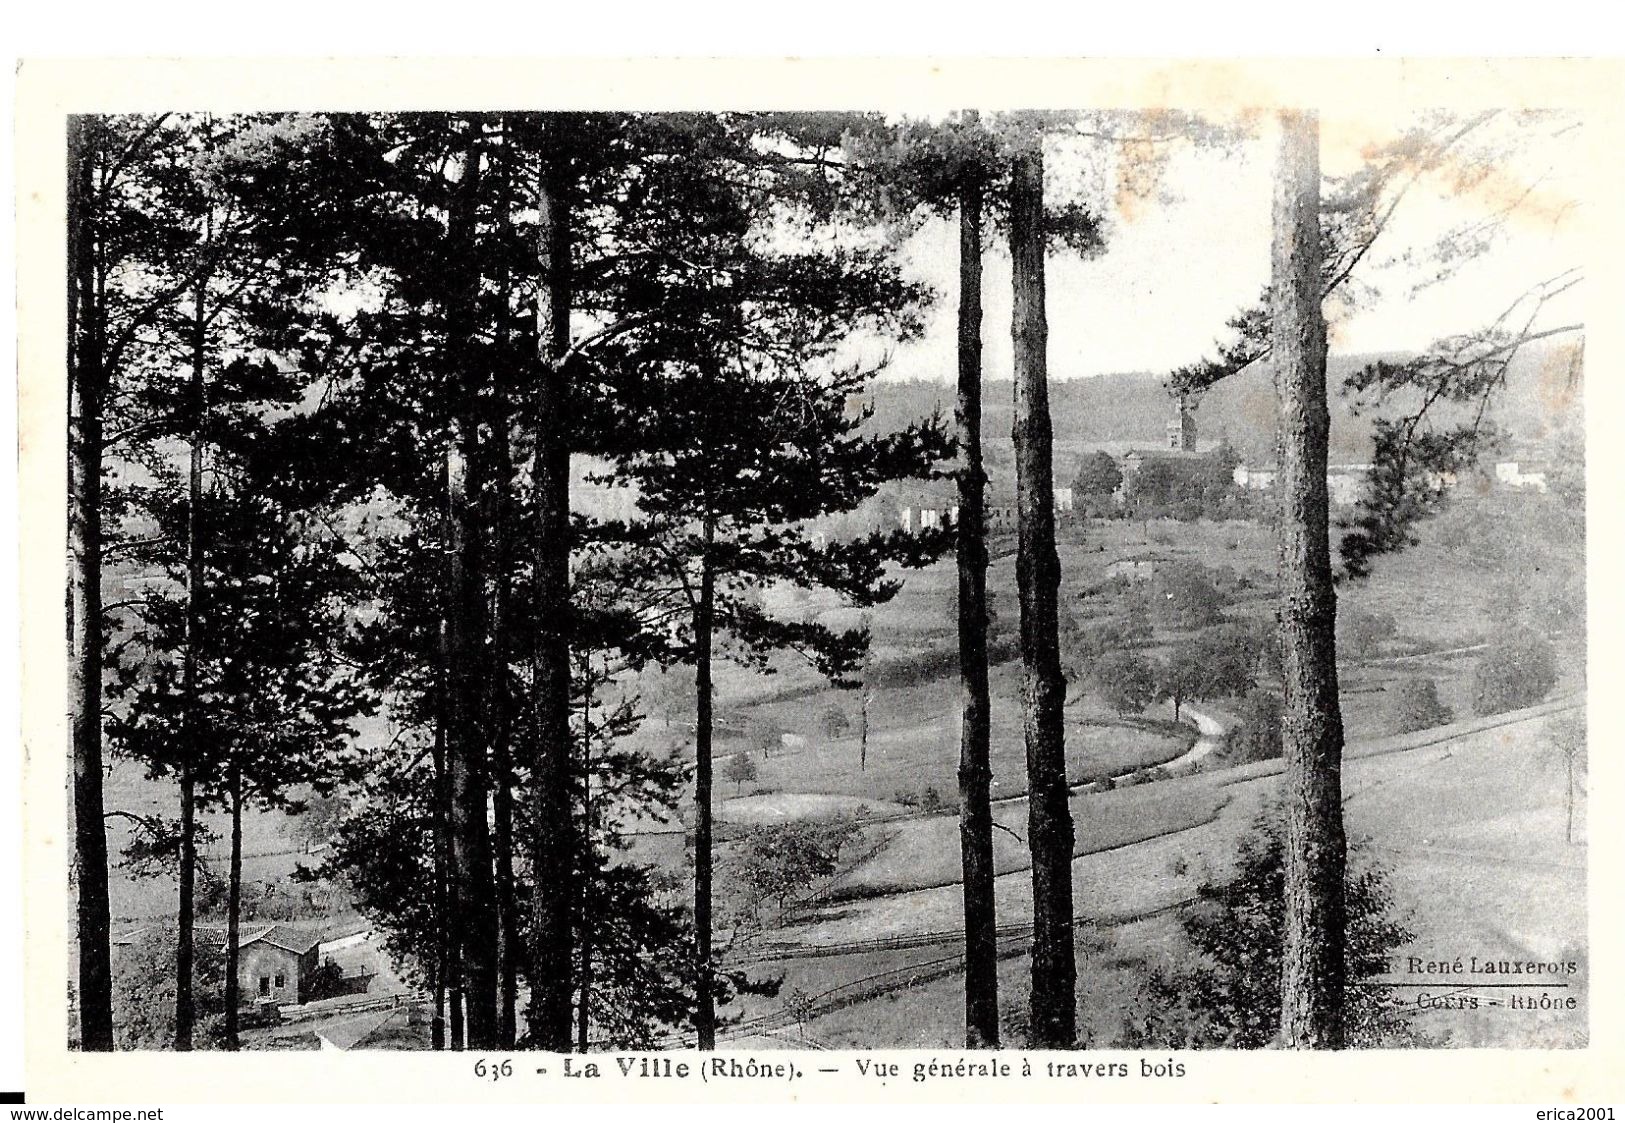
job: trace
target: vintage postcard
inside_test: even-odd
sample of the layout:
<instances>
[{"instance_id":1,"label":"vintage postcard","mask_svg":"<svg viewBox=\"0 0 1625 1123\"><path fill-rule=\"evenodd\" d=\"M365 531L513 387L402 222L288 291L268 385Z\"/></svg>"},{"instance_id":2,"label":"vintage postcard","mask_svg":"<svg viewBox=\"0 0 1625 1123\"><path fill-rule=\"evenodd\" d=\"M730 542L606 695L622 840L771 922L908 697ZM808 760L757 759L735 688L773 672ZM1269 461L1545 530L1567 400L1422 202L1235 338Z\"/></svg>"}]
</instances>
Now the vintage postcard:
<instances>
[{"instance_id":1,"label":"vintage postcard","mask_svg":"<svg viewBox=\"0 0 1625 1123\"><path fill-rule=\"evenodd\" d=\"M787 1100L1536 1100L1557 1106L1621 1098L1617 717L1587 700L1591 666L1611 667L1619 284L1620 66L1585 62L32 62L18 76L28 1096L68 1102Z\"/></svg>"}]
</instances>

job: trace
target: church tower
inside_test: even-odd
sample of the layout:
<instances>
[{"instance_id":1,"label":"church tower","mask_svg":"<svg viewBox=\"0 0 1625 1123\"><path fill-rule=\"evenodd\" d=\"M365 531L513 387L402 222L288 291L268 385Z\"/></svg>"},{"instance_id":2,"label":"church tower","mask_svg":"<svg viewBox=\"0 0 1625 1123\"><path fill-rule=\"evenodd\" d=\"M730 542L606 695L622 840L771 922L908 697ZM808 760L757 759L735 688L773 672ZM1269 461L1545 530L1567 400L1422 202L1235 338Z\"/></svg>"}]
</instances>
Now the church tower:
<instances>
[{"instance_id":1,"label":"church tower","mask_svg":"<svg viewBox=\"0 0 1625 1123\"><path fill-rule=\"evenodd\" d=\"M1181 394L1178 401L1177 418L1169 422L1166 428L1169 449L1193 454L1197 448L1197 426L1189 409L1186 396Z\"/></svg>"}]
</instances>

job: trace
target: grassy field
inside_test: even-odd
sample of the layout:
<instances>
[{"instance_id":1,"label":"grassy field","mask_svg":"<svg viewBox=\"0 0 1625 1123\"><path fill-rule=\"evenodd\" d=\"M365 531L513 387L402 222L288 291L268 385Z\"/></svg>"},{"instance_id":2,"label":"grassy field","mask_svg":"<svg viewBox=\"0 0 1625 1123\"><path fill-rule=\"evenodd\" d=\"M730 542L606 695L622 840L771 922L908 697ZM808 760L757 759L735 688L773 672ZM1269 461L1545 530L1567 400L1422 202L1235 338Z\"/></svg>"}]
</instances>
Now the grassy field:
<instances>
[{"instance_id":1,"label":"grassy field","mask_svg":"<svg viewBox=\"0 0 1625 1123\"><path fill-rule=\"evenodd\" d=\"M1397 955L1436 959L1576 960L1582 967L1572 989L1582 1009L1558 1014L1512 1011L1495 991L1479 992L1485 1003L1476 1011L1416 1010L1413 1021L1430 1039L1451 1047L1572 1047L1585 1043L1586 891L1583 795L1575 843L1564 841L1564 780L1545 742L1546 719L1536 718L1404 752L1351 759L1346 789L1350 834L1360 845L1360 861L1378 861L1390 869L1397 914L1416 935ZM1079 1023L1089 1043L1106 1047L1122 1029L1123 1018L1146 1000L1140 982L1149 965L1170 963L1188 954L1173 913L1153 913L1106 928L1092 927L1079 942ZM812 1039L829 1047L958 1047L962 1033L963 980L955 973L814 1017L806 1030ZM1017 954L1001 965L1001 996L1015 1033L1026 998L1027 958ZM1258 797L1273 789L1274 777L1266 775L1228 790L1254 792L1255 799L1237 805L1232 832L1202 835L1220 846L1245 824ZM815 994L821 979L847 976L831 959L803 960L803 989ZM1191 866L1223 870L1226 854L1190 852ZM1177 785L1150 785L1143 792Z\"/></svg>"},{"instance_id":2,"label":"grassy field","mask_svg":"<svg viewBox=\"0 0 1625 1123\"><path fill-rule=\"evenodd\" d=\"M115 922L172 917L176 906L176 885L170 876L138 877L120 863L121 854L139 828L126 819L115 815L109 822L108 841L111 865L109 880L110 910ZM243 819L244 882L286 883L300 858L310 863L288 832L288 816L246 809ZM167 780L149 780L139 765L123 760L114 761L103 791L107 811L173 818L178 815L178 786ZM227 868L229 819L218 813L204 812L198 822L214 836L200 845L200 854L211 869L224 878Z\"/></svg>"},{"instance_id":3,"label":"grassy field","mask_svg":"<svg viewBox=\"0 0 1625 1123\"><path fill-rule=\"evenodd\" d=\"M824 894L832 901L848 900L957 884L961 875L958 819L952 815L895 823L879 823L865 829L865 839L854 848L873 855L838 876ZM1072 806L1075 828L1074 855L1084 855L1121 847L1185 829L1215 817L1226 796L1210 787L1141 785L1112 792L1074 796ZM999 875L1030 868L1030 856L1024 841L1027 827L1027 805L1024 801L994 806L994 868Z\"/></svg>"},{"instance_id":4,"label":"grassy field","mask_svg":"<svg viewBox=\"0 0 1625 1123\"><path fill-rule=\"evenodd\" d=\"M812 792L888 800L900 794L916 797L931 788L945 799L956 799L960 723L957 676L910 686L878 689L871 703L867 758L860 768L859 718L851 693L835 691L753 707L751 716L772 722L790 734L785 745L766 758L757 757L758 780L743 785L743 792ZM1165 721L1121 719L1089 697L1075 696L1067 710L1068 775L1075 783L1162 763L1184 752L1194 737L1187 728ZM994 796L1017 796L1026 790L1025 750L1021 730L1019 663L1005 663L990 674L990 717ZM839 707L851 727L834 736L825 731L824 720L831 706ZM748 750L742 742L725 744L728 751Z\"/></svg>"}]
</instances>

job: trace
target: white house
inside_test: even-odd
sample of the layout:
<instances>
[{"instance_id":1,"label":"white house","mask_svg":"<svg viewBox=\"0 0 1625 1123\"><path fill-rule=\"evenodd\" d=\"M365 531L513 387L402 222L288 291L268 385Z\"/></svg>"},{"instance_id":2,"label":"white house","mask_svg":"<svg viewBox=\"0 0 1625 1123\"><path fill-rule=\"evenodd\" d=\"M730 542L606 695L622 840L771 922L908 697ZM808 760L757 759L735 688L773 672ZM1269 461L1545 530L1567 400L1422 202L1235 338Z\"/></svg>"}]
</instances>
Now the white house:
<instances>
[{"instance_id":1,"label":"white house","mask_svg":"<svg viewBox=\"0 0 1625 1123\"><path fill-rule=\"evenodd\" d=\"M1510 487L1521 488L1533 488L1544 494L1548 489L1547 474L1544 470L1524 471L1519 461L1506 461L1495 464L1495 477L1498 482Z\"/></svg>"}]
</instances>

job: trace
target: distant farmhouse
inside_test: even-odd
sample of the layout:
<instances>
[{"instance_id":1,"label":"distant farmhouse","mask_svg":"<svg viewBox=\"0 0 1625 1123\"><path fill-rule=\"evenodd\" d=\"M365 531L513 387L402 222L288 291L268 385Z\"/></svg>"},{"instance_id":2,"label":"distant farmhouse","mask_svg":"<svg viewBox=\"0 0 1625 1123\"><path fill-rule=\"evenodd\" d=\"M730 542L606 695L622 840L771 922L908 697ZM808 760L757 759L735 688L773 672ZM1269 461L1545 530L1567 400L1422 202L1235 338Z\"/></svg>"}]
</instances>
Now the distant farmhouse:
<instances>
[{"instance_id":1,"label":"distant farmhouse","mask_svg":"<svg viewBox=\"0 0 1625 1123\"><path fill-rule=\"evenodd\" d=\"M310 996L310 983L319 965L318 956L319 936L280 924L273 924L250 934L240 942L238 973L240 992L254 1001L296 1005L306 1002Z\"/></svg>"},{"instance_id":2,"label":"distant farmhouse","mask_svg":"<svg viewBox=\"0 0 1625 1123\"><path fill-rule=\"evenodd\" d=\"M899 525L907 533L917 533L932 529L957 525L959 510L956 491L951 499L947 494L914 498L900 506L898 510ZM991 531L1014 530L1017 525L1017 505L1014 495L1002 493L988 499L985 504L986 527ZM1074 488L1057 486L1052 489L1056 515L1068 514L1074 510Z\"/></svg>"},{"instance_id":3,"label":"distant farmhouse","mask_svg":"<svg viewBox=\"0 0 1625 1123\"><path fill-rule=\"evenodd\" d=\"M1352 506L1358 502L1367 479L1374 468L1371 463L1328 465L1327 480L1329 501L1334 506ZM1240 464L1234 469L1233 478L1237 486L1245 490L1268 491L1273 489L1279 469L1273 464L1258 466ZM1453 474L1448 480L1441 477L1431 482L1437 491L1454 485L1455 481Z\"/></svg>"},{"instance_id":4,"label":"distant farmhouse","mask_svg":"<svg viewBox=\"0 0 1625 1123\"><path fill-rule=\"evenodd\" d=\"M1503 461L1496 464L1494 468L1494 475L1497 482L1511 488L1531 488L1542 493L1548 492L1548 467L1543 463L1531 463L1527 461Z\"/></svg>"},{"instance_id":5,"label":"distant farmhouse","mask_svg":"<svg viewBox=\"0 0 1625 1123\"><path fill-rule=\"evenodd\" d=\"M239 941L238 982L243 1005L270 1002L279 1005L297 1005L309 1000L312 980L318 968L322 938L318 931L279 923L260 926L246 931ZM152 924L136 928L115 936L110 941L115 952L140 945L169 930L167 925ZM222 925L194 925L196 939L215 941L217 946L224 946L228 932Z\"/></svg>"}]
</instances>

